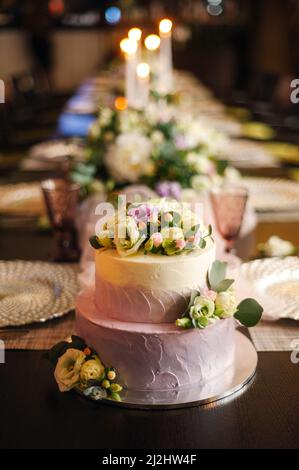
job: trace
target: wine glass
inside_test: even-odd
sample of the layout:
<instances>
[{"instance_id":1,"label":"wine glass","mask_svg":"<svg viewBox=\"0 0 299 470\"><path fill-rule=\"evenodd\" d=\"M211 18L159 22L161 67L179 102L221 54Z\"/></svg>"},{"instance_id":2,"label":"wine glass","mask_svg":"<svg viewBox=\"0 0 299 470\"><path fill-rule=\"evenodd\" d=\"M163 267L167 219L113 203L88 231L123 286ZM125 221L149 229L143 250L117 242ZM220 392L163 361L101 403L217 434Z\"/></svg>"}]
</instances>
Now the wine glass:
<instances>
[{"instance_id":1,"label":"wine glass","mask_svg":"<svg viewBox=\"0 0 299 470\"><path fill-rule=\"evenodd\" d=\"M62 262L77 262L80 257L80 251L75 220L80 186L76 184L71 184L63 179L50 179L42 181L41 185L49 218L55 234L56 242L56 252L53 261Z\"/></svg>"},{"instance_id":2,"label":"wine glass","mask_svg":"<svg viewBox=\"0 0 299 470\"><path fill-rule=\"evenodd\" d=\"M224 184L218 187L213 187L210 191L210 198L214 214L216 225L219 233L225 241L225 253L230 256L234 250L235 244L240 232L242 224L248 197L248 191L245 187L229 184Z\"/></svg>"}]
</instances>

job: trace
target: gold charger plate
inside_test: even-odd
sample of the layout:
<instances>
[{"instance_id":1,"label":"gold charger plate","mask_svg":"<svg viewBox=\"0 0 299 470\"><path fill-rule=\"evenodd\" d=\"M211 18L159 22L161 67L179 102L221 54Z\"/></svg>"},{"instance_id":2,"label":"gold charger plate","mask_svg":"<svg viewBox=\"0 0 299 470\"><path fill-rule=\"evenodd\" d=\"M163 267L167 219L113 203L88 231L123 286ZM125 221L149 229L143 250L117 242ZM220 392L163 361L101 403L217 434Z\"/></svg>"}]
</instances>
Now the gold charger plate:
<instances>
[{"instance_id":1,"label":"gold charger plate","mask_svg":"<svg viewBox=\"0 0 299 470\"><path fill-rule=\"evenodd\" d=\"M17 261L0 261L0 327L17 326L25 325L36 322L44 322L48 320L62 316L74 309L74 299L80 288L77 278L77 268L73 265L56 264L44 262Z\"/></svg>"},{"instance_id":2,"label":"gold charger plate","mask_svg":"<svg viewBox=\"0 0 299 470\"><path fill-rule=\"evenodd\" d=\"M0 215L30 217L37 217L45 214L46 213L43 196L39 182L33 182L31 183L19 183L0 186Z\"/></svg>"},{"instance_id":3,"label":"gold charger plate","mask_svg":"<svg viewBox=\"0 0 299 470\"><path fill-rule=\"evenodd\" d=\"M264 144L266 149L271 153L282 161L285 162L290 163L299 164L299 147L298 145L281 142L270 142L272 143L268 143Z\"/></svg>"}]
</instances>

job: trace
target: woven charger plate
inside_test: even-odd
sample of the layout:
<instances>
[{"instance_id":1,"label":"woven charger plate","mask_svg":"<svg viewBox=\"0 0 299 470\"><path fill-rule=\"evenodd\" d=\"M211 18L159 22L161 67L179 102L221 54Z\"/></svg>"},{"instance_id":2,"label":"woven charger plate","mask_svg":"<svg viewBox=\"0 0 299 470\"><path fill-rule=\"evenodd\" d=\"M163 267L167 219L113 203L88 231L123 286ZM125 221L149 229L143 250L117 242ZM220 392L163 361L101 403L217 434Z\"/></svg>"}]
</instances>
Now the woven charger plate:
<instances>
[{"instance_id":1,"label":"woven charger plate","mask_svg":"<svg viewBox=\"0 0 299 470\"><path fill-rule=\"evenodd\" d=\"M283 258L277 258L259 259L243 264L240 269L241 276L249 283L254 294L262 304L265 310L263 317L272 320L277 320L281 318L290 318L295 320L299 320L299 258L294 256Z\"/></svg>"},{"instance_id":2,"label":"woven charger plate","mask_svg":"<svg viewBox=\"0 0 299 470\"><path fill-rule=\"evenodd\" d=\"M43 262L11 261L0 261L0 327L27 325L34 322L43 322L64 315L74 308L74 299L80 288L77 279L77 271L76 267L68 265L62 265Z\"/></svg>"}]
</instances>

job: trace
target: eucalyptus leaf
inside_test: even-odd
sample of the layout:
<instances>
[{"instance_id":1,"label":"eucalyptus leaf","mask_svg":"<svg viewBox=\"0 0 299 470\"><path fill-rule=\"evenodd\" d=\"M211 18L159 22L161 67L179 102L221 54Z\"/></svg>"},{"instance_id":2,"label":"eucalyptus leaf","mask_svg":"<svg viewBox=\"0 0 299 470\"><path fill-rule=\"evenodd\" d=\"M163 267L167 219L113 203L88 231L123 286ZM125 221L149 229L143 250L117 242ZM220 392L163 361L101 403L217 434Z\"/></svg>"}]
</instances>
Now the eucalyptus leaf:
<instances>
[{"instance_id":1,"label":"eucalyptus leaf","mask_svg":"<svg viewBox=\"0 0 299 470\"><path fill-rule=\"evenodd\" d=\"M75 335L72 335L71 338L71 343L67 343L71 346L69 347L80 350L84 350L86 346L85 340L80 337Z\"/></svg>"},{"instance_id":2,"label":"eucalyptus leaf","mask_svg":"<svg viewBox=\"0 0 299 470\"><path fill-rule=\"evenodd\" d=\"M101 246L96 235L94 235L89 238L90 245L95 249L99 249Z\"/></svg>"},{"instance_id":3,"label":"eucalyptus leaf","mask_svg":"<svg viewBox=\"0 0 299 470\"><path fill-rule=\"evenodd\" d=\"M225 279L219 283L214 290L217 292L220 292L227 291L231 285L235 282L234 279Z\"/></svg>"},{"instance_id":4,"label":"eucalyptus leaf","mask_svg":"<svg viewBox=\"0 0 299 470\"><path fill-rule=\"evenodd\" d=\"M209 271L208 276L208 282L211 289L217 291L217 288L220 283L225 279L227 267L227 263L216 260L217 261L214 261Z\"/></svg>"},{"instance_id":5,"label":"eucalyptus leaf","mask_svg":"<svg viewBox=\"0 0 299 470\"><path fill-rule=\"evenodd\" d=\"M203 237L200 241L199 246L202 250L203 249L205 248L207 243L205 239Z\"/></svg>"},{"instance_id":6,"label":"eucalyptus leaf","mask_svg":"<svg viewBox=\"0 0 299 470\"><path fill-rule=\"evenodd\" d=\"M193 290L191 293L190 299L187 307L182 316L183 317L184 317L188 316L190 308L194 305L195 298L199 296L200 294L201 293L197 290Z\"/></svg>"},{"instance_id":7,"label":"eucalyptus leaf","mask_svg":"<svg viewBox=\"0 0 299 470\"><path fill-rule=\"evenodd\" d=\"M71 344L65 341L63 341L58 343L54 346L46 353L45 357L46 357L55 367L59 358L59 357L63 355L69 347L70 345Z\"/></svg>"},{"instance_id":8,"label":"eucalyptus leaf","mask_svg":"<svg viewBox=\"0 0 299 470\"><path fill-rule=\"evenodd\" d=\"M255 300L251 298L247 298L242 301L237 307L237 311L234 316L240 323L247 327L252 327L256 325L260 320L262 316L263 311L263 307Z\"/></svg>"}]
</instances>

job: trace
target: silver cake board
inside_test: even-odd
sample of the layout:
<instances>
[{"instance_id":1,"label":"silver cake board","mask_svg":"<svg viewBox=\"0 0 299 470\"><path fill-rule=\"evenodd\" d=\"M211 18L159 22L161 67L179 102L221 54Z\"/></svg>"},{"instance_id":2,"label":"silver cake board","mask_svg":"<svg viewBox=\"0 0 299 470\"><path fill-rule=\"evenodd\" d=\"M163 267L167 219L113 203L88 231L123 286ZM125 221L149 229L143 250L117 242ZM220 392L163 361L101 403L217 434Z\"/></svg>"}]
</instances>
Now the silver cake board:
<instances>
[{"instance_id":1,"label":"silver cake board","mask_svg":"<svg viewBox=\"0 0 299 470\"><path fill-rule=\"evenodd\" d=\"M235 360L233 365L216 378L204 384L199 383L183 388L164 391L146 391L124 390L121 394L122 401L118 402L104 399L98 402L120 407L146 410L163 409L172 409L192 407L211 403L228 397L239 392L244 391L254 375L256 370L258 359L257 353L251 341L242 333L235 331L235 338L236 343L235 352Z\"/></svg>"}]
</instances>

